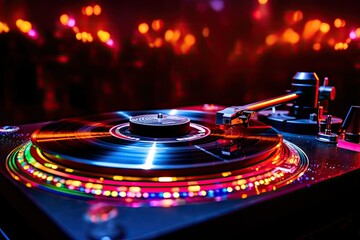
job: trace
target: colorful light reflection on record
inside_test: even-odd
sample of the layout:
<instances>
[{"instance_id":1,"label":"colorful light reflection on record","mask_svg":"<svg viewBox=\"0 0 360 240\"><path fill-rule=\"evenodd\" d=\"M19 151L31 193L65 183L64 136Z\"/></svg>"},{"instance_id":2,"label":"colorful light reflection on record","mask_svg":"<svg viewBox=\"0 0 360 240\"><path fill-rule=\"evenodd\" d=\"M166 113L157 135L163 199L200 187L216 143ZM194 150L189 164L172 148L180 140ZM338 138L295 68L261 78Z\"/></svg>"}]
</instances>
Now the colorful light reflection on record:
<instances>
[{"instance_id":1,"label":"colorful light reflection on record","mask_svg":"<svg viewBox=\"0 0 360 240\"><path fill-rule=\"evenodd\" d=\"M178 142L174 136L173 141L164 141L154 138L151 143L148 136L144 142L141 135L139 141L128 141L110 134L109 130L128 121L117 114L109 114L102 117L69 119L47 124L34 133L31 140L13 150L7 159L7 169L14 178L29 187L34 187L70 197L110 200L129 206L172 206L182 204L206 202L237 198L244 198L275 190L292 182L301 176L308 167L308 158L299 148L283 139L275 130L254 120L246 130L238 126L229 133L224 131L214 124L214 114L194 111L180 111L176 113L190 118L192 122L209 129L209 135L193 140ZM137 112L127 112L125 116L136 116Z\"/></svg>"}]
</instances>

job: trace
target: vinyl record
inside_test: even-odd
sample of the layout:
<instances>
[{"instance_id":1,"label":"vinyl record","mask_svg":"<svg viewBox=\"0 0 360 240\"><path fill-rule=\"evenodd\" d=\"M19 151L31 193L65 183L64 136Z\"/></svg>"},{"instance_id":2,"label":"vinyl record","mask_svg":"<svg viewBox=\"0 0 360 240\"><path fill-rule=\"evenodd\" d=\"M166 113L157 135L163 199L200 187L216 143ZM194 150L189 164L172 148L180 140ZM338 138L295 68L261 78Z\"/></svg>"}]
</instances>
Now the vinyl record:
<instances>
[{"instance_id":1,"label":"vinyl record","mask_svg":"<svg viewBox=\"0 0 360 240\"><path fill-rule=\"evenodd\" d=\"M158 137L142 135L138 132L135 134L130 131L129 120L134 117L147 115L152 116L150 112L120 112L100 117L67 119L51 123L41 128L32 135L32 143L42 150L42 153L55 162L60 162L66 166L116 174L122 173L137 175L159 176L197 175L201 173L209 173L221 171L226 171L264 160L276 151L276 147L282 140L281 135L272 128L259 122L254 122L246 129L241 124L225 131L215 124L214 115L201 112L183 111L177 111L176 115L191 119L190 130L187 134L176 136ZM170 114L169 110L162 110L163 114Z\"/></svg>"},{"instance_id":2,"label":"vinyl record","mask_svg":"<svg viewBox=\"0 0 360 240\"><path fill-rule=\"evenodd\" d=\"M272 190L289 183L300 176L306 169L308 165L307 157L294 145L284 140L281 134L269 126L252 119L248 127L241 125L224 127L215 124L215 113L199 111L166 109L162 110L117 112L83 117L63 119L46 124L33 133L30 141L20 146L7 157L8 169L14 178L22 181L27 185L66 195L116 200L120 203L135 203L157 205L165 199L167 205L177 205L181 202L185 203L244 197Z\"/></svg>"}]
</instances>

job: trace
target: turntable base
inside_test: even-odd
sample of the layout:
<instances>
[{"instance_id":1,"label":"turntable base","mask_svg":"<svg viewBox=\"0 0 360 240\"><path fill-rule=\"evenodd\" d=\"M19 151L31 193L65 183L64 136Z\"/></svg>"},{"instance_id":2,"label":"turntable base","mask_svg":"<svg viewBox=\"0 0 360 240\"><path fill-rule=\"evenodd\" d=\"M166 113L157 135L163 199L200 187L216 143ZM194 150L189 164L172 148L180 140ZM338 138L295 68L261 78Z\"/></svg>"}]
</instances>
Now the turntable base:
<instances>
[{"instance_id":1,"label":"turntable base","mask_svg":"<svg viewBox=\"0 0 360 240\"><path fill-rule=\"evenodd\" d=\"M244 231L256 232L256 236L279 237L285 230L289 230L296 236L316 235L315 230L332 224L338 219L356 215L359 211L359 199L354 188L359 184L360 153L356 151L317 141L315 136L281 132L256 120L251 121L248 130L241 127L224 129L214 124L215 113L193 110L170 110L160 110L167 114L174 113L190 118L191 130L181 137L142 136L128 131L128 119L140 112L116 112L80 118L73 118L47 123L41 123L19 126L18 130L1 133L1 159L0 172L1 196L17 215L16 222L21 224L35 236L42 238L97 239L107 236L113 239L194 239L207 234L221 233L225 236L244 236ZM145 165L148 155L152 156L151 164ZM142 113L154 115L159 110ZM9 231L16 236L17 232Z\"/></svg>"}]
</instances>

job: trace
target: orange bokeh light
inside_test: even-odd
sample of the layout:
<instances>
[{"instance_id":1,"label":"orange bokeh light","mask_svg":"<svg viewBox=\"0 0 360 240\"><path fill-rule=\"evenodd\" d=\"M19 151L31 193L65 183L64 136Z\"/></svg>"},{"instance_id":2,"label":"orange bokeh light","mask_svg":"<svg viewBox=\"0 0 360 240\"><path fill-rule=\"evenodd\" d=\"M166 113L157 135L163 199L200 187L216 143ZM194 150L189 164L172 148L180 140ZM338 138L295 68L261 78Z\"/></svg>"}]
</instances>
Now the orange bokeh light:
<instances>
[{"instance_id":1,"label":"orange bokeh light","mask_svg":"<svg viewBox=\"0 0 360 240\"><path fill-rule=\"evenodd\" d=\"M99 30L97 33L97 35L101 42L107 42L110 38L110 33L106 31L102 30Z\"/></svg>"},{"instance_id":2,"label":"orange bokeh light","mask_svg":"<svg viewBox=\"0 0 360 240\"><path fill-rule=\"evenodd\" d=\"M320 24L320 28L319 29L322 33L326 33L329 32L330 28L330 25L328 23L324 23L324 22Z\"/></svg>"},{"instance_id":3,"label":"orange bokeh light","mask_svg":"<svg viewBox=\"0 0 360 240\"><path fill-rule=\"evenodd\" d=\"M140 23L138 26L138 30L141 34L145 34L147 33L149 29L149 25L146 23Z\"/></svg>"},{"instance_id":4,"label":"orange bokeh light","mask_svg":"<svg viewBox=\"0 0 360 240\"><path fill-rule=\"evenodd\" d=\"M267 36L265 40L266 45L271 46L275 44L278 39L278 36L274 34L271 34Z\"/></svg>"},{"instance_id":5,"label":"orange bokeh light","mask_svg":"<svg viewBox=\"0 0 360 240\"><path fill-rule=\"evenodd\" d=\"M206 38L209 37L210 33L210 29L208 27L204 27L202 31L202 35Z\"/></svg>"},{"instance_id":6,"label":"orange bokeh light","mask_svg":"<svg viewBox=\"0 0 360 240\"><path fill-rule=\"evenodd\" d=\"M85 9L85 15L90 16L93 14L93 7L91 6L87 6Z\"/></svg>"},{"instance_id":7,"label":"orange bokeh light","mask_svg":"<svg viewBox=\"0 0 360 240\"><path fill-rule=\"evenodd\" d=\"M334 21L334 26L337 28L345 27L346 23L345 20L338 18L337 17Z\"/></svg>"},{"instance_id":8,"label":"orange bokeh light","mask_svg":"<svg viewBox=\"0 0 360 240\"><path fill-rule=\"evenodd\" d=\"M100 15L102 11L101 7L99 6L101 5L96 5L93 7L93 11L94 15Z\"/></svg>"},{"instance_id":9,"label":"orange bokeh light","mask_svg":"<svg viewBox=\"0 0 360 240\"><path fill-rule=\"evenodd\" d=\"M294 44L298 42L299 42L300 37L298 33L293 30L292 28L289 28L285 30L283 34L283 38L285 42L290 42L288 43Z\"/></svg>"},{"instance_id":10,"label":"orange bokeh light","mask_svg":"<svg viewBox=\"0 0 360 240\"><path fill-rule=\"evenodd\" d=\"M62 14L60 17L60 22L61 24L66 26L68 24L69 20L69 16L66 14Z\"/></svg>"},{"instance_id":11,"label":"orange bokeh light","mask_svg":"<svg viewBox=\"0 0 360 240\"><path fill-rule=\"evenodd\" d=\"M21 19L17 19L19 20L16 20L16 25L19 29L21 32L28 33L32 28L32 24L29 22Z\"/></svg>"},{"instance_id":12,"label":"orange bokeh light","mask_svg":"<svg viewBox=\"0 0 360 240\"><path fill-rule=\"evenodd\" d=\"M305 24L303 32L303 35L302 35L305 40L307 40L314 36L319 30L321 25L321 21L317 19L313 19L315 20L310 20Z\"/></svg>"},{"instance_id":13,"label":"orange bokeh light","mask_svg":"<svg viewBox=\"0 0 360 240\"><path fill-rule=\"evenodd\" d=\"M196 40L195 36L191 34L187 34L184 38L184 42L188 45L190 46L195 44Z\"/></svg>"},{"instance_id":14,"label":"orange bokeh light","mask_svg":"<svg viewBox=\"0 0 360 240\"><path fill-rule=\"evenodd\" d=\"M314 43L313 46L313 50L317 51L321 50L321 44L319 43Z\"/></svg>"},{"instance_id":15,"label":"orange bokeh light","mask_svg":"<svg viewBox=\"0 0 360 240\"><path fill-rule=\"evenodd\" d=\"M258 0L258 3L262 5L264 5L268 3L268 0Z\"/></svg>"},{"instance_id":16,"label":"orange bokeh light","mask_svg":"<svg viewBox=\"0 0 360 240\"><path fill-rule=\"evenodd\" d=\"M158 31L162 29L160 28L162 28L164 24L162 20L158 19L154 20L153 19L151 26L154 31Z\"/></svg>"},{"instance_id":17,"label":"orange bokeh light","mask_svg":"<svg viewBox=\"0 0 360 240\"><path fill-rule=\"evenodd\" d=\"M0 21L0 33L4 32L5 33L9 32L10 29L9 28L7 24Z\"/></svg>"}]
</instances>

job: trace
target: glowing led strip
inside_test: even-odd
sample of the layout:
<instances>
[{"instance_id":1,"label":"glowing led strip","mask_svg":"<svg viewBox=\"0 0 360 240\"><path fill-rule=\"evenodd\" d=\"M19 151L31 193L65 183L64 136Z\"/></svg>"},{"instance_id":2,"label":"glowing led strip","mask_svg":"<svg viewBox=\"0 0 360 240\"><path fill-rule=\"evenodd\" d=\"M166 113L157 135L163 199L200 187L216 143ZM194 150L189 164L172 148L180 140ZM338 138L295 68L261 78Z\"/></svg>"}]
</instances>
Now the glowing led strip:
<instances>
[{"instance_id":1,"label":"glowing led strip","mask_svg":"<svg viewBox=\"0 0 360 240\"><path fill-rule=\"evenodd\" d=\"M185 177L149 178L143 178L139 177L106 175L102 177L92 173L71 169L49 162L39 149L36 149L36 156L31 155L30 149L33 145L29 142L14 150L7 159L7 167L13 178L22 182L29 187L35 187L62 194L73 196L77 196L95 198L111 198L131 200L132 199L144 200L151 199L183 199L190 202L199 199L213 199L227 197L231 195L243 198L260 193L274 190L283 185L287 185L304 173L307 167L307 158L302 161L299 152L291 145L287 143L288 151L285 157L277 155L278 161L274 161L273 168L259 169L252 171L239 173L243 170L217 174L217 176L211 175L201 176L198 181L194 176L189 180ZM36 160L36 157L40 158L44 163L42 164Z\"/></svg>"}]
</instances>

